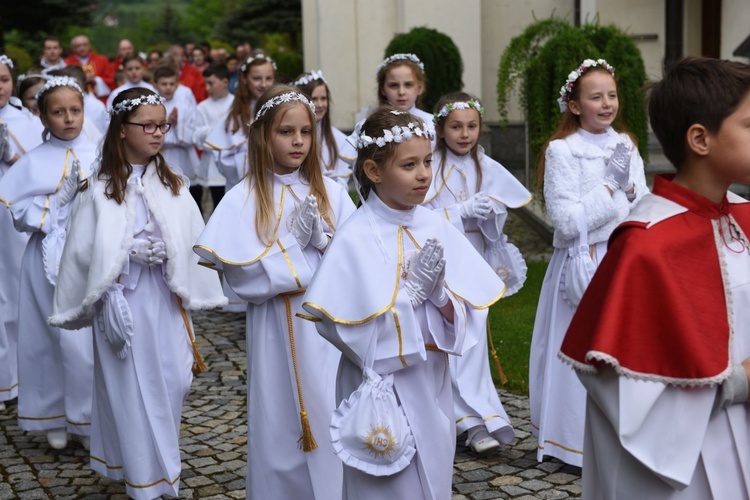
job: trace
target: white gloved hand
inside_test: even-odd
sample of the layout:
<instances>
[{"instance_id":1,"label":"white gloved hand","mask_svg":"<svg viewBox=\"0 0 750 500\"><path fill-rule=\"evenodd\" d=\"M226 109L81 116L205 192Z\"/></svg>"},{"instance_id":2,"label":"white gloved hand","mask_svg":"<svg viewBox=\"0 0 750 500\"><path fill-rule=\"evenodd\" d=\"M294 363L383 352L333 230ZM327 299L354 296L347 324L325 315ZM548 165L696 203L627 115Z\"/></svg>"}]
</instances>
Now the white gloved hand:
<instances>
[{"instance_id":1,"label":"white gloved hand","mask_svg":"<svg viewBox=\"0 0 750 500\"><path fill-rule=\"evenodd\" d=\"M310 241L313 231L315 223L315 219L319 217L319 213L316 200L314 195L308 195L303 201L299 209L296 217L292 226L292 233L301 248L305 248Z\"/></svg>"},{"instance_id":2,"label":"white gloved hand","mask_svg":"<svg viewBox=\"0 0 750 500\"><path fill-rule=\"evenodd\" d=\"M323 230L322 216L318 215L314 220L313 230L312 231L310 240L310 244L314 247L321 251L325 249L329 242L329 238L328 237Z\"/></svg>"},{"instance_id":3,"label":"white gloved hand","mask_svg":"<svg viewBox=\"0 0 750 500\"><path fill-rule=\"evenodd\" d=\"M13 159L15 155L15 151L11 142L9 130L7 124L3 122L4 123L0 123L0 161L8 163Z\"/></svg>"},{"instance_id":4,"label":"white gloved hand","mask_svg":"<svg viewBox=\"0 0 750 500\"><path fill-rule=\"evenodd\" d=\"M460 211L461 217L465 219L470 218L475 218L481 221L486 220L491 212L492 206L491 200L483 193L479 192L467 200L460 204Z\"/></svg>"},{"instance_id":5,"label":"white gloved hand","mask_svg":"<svg viewBox=\"0 0 750 500\"><path fill-rule=\"evenodd\" d=\"M165 244L160 238L152 237L146 239L140 238L134 240L130 250L130 259L144 265L151 266L161 264L166 260L166 255Z\"/></svg>"},{"instance_id":6,"label":"white gloved hand","mask_svg":"<svg viewBox=\"0 0 750 500\"><path fill-rule=\"evenodd\" d=\"M75 159L72 164L70 173L63 181L57 195L60 207L67 205L73 198L77 192L79 186L80 168L80 163L78 159Z\"/></svg>"},{"instance_id":7,"label":"white gloved hand","mask_svg":"<svg viewBox=\"0 0 750 500\"><path fill-rule=\"evenodd\" d=\"M406 279L405 283L405 287L411 302L412 306L416 308L429 298L433 300L433 293L439 280L442 289L442 280L445 264L443 257L443 247L436 239L431 238L426 241L424 246L417 256L414 265Z\"/></svg>"},{"instance_id":8,"label":"white gloved hand","mask_svg":"<svg viewBox=\"0 0 750 500\"><path fill-rule=\"evenodd\" d=\"M621 142L616 145L614 151L605 168L604 177L613 181L617 184L620 189L626 190L630 189L631 185L629 181L630 149L627 143Z\"/></svg>"}]
</instances>

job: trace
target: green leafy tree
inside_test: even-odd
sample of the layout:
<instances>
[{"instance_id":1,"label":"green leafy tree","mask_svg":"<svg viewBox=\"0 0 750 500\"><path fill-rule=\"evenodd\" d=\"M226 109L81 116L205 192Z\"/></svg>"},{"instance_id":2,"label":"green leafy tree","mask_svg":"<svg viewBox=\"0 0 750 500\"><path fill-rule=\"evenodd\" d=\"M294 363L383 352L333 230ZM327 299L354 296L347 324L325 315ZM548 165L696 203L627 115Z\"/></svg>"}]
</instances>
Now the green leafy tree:
<instances>
[{"instance_id":1,"label":"green leafy tree","mask_svg":"<svg viewBox=\"0 0 750 500\"><path fill-rule=\"evenodd\" d=\"M237 2L234 0L194 0L187 5L185 13L185 23L190 33L194 34L197 40L208 40L217 37L217 26L228 11L232 10Z\"/></svg>"},{"instance_id":2,"label":"green leafy tree","mask_svg":"<svg viewBox=\"0 0 750 500\"><path fill-rule=\"evenodd\" d=\"M284 33L289 35L291 42L291 49L296 50L301 47L302 21L301 0L245 0L229 10L219 24L217 31L218 37L226 40L233 44L242 43L248 41L254 45L258 44L266 33Z\"/></svg>"},{"instance_id":3,"label":"green leafy tree","mask_svg":"<svg viewBox=\"0 0 750 500\"><path fill-rule=\"evenodd\" d=\"M462 90L463 86L462 78L463 70L463 62L458 48L450 37L436 30L425 27L415 27L407 33L396 35L388 45L385 51L385 57L399 53L413 53L423 62L427 79L427 88L422 97L422 107L431 112L441 96L447 93Z\"/></svg>"},{"instance_id":4,"label":"green leafy tree","mask_svg":"<svg viewBox=\"0 0 750 500\"><path fill-rule=\"evenodd\" d=\"M519 92L521 106L526 113L532 157L535 164L545 142L556 130L561 118L557 101L559 90L570 72L585 59L604 58L615 67L621 111L621 127L634 134L638 141L641 157L647 159L648 124L643 99L642 89L646 81L645 69L640 52L631 38L614 25L606 26L591 23L577 29L563 19L552 18L536 22L527 27L523 33L512 40L502 55L498 72L497 95L501 121L507 124L509 96L514 92Z\"/></svg>"},{"instance_id":5,"label":"green leafy tree","mask_svg":"<svg viewBox=\"0 0 750 500\"><path fill-rule=\"evenodd\" d=\"M82 2L78 0L27 0L23 1L10 1L6 3L13 5L4 5L0 17L0 51L5 51L5 35L12 30L19 33L24 38L31 40L37 40L47 34L53 34L62 33L66 26L73 24L85 26L91 23L93 13L96 7L96 2Z\"/></svg>"}]
</instances>

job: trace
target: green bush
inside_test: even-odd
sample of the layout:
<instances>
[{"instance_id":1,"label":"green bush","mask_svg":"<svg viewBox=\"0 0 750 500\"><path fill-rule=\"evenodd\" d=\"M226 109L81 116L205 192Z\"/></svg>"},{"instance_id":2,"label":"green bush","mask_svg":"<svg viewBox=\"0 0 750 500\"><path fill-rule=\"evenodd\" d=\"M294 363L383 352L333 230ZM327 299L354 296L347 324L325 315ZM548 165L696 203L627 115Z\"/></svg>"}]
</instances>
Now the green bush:
<instances>
[{"instance_id":1,"label":"green bush","mask_svg":"<svg viewBox=\"0 0 750 500\"><path fill-rule=\"evenodd\" d=\"M463 70L463 62L458 48L450 37L436 30L425 27L416 27L407 33L396 35L386 47L384 58L399 53L413 53L423 62L427 79L426 90L421 99L421 108L431 112L441 96L447 93L463 90L462 78Z\"/></svg>"},{"instance_id":2,"label":"green bush","mask_svg":"<svg viewBox=\"0 0 750 500\"><path fill-rule=\"evenodd\" d=\"M272 59L276 62L277 67L276 74L276 81L283 83L289 82L293 80L304 71L304 63L302 55L297 52L290 50L286 50L279 52L275 52L271 54Z\"/></svg>"},{"instance_id":3,"label":"green bush","mask_svg":"<svg viewBox=\"0 0 750 500\"><path fill-rule=\"evenodd\" d=\"M26 72L29 68L35 64L35 62L29 53L24 49L18 46L10 44L6 46L6 55L14 62L16 74L21 74Z\"/></svg>"},{"instance_id":4,"label":"green bush","mask_svg":"<svg viewBox=\"0 0 750 500\"><path fill-rule=\"evenodd\" d=\"M559 90L570 72L585 59L605 58L615 69L621 109L622 128L632 133L638 139L640 155L647 161L648 126L642 89L646 81L646 74L640 52L631 38L614 25L604 26L589 24L577 29L563 19L553 18L537 22L527 27L524 33L513 39L502 55L498 72L497 96L499 113L503 122L507 124L509 96L515 91L519 92L521 105L527 115L529 142L533 165L537 162L542 146L556 130L561 118L557 101Z\"/></svg>"}]
</instances>

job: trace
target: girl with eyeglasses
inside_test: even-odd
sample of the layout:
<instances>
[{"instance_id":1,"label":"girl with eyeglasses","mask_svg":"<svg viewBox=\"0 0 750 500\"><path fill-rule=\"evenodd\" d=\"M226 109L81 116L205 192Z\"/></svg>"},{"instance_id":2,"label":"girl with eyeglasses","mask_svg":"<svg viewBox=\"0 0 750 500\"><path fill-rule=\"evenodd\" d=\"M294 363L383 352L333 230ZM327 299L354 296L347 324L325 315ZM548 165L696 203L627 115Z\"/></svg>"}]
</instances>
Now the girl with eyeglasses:
<instances>
[{"instance_id":1,"label":"girl with eyeglasses","mask_svg":"<svg viewBox=\"0 0 750 500\"><path fill-rule=\"evenodd\" d=\"M148 89L137 88L124 91L113 102L110 125L105 136L100 159L90 177L83 182L72 208L68 237L60 264L51 324L73 329L93 325L94 363L94 390L91 426L91 468L108 478L125 481L127 494L134 499L151 499L163 495L178 496L181 469L179 435L182 405L189 391L193 375L205 369L195 344L190 311L222 306L225 302L217 276L199 266L191 247L203 228L203 220L188 191L186 179L169 168L159 152L170 129L162 98Z\"/></svg>"}]
</instances>

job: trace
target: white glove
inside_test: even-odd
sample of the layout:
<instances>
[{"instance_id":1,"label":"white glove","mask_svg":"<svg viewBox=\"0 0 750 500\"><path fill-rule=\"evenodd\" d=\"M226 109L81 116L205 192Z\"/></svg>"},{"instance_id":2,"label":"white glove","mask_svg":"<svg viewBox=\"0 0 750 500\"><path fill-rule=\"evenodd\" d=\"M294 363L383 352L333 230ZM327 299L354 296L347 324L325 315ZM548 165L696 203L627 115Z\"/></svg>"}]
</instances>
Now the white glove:
<instances>
[{"instance_id":1,"label":"white glove","mask_svg":"<svg viewBox=\"0 0 750 500\"><path fill-rule=\"evenodd\" d=\"M296 217L292 226L292 233L301 248L305 248L310 241L313 231L315 223L315 219L319 217L319 213L316 200L314 195L308 195L303 201L299 208L297 217Z\"/></svg>"},{"instance_id":2,"label":"white glove","mask_svg":"<svg viewBox=\"0 0 750 500\"><path fill-rule=\"evenodd\" d=\"M465 219L470 218L475 218L482 221L486 220L491 212L492 206L490 199L480 191L464 202L460 204L460 211L461 217Z\"/></svg>"},{"instance_id":3,"label":"white glove","mask_svg":"<svg viewBox=\"0 0 750 500\"><path fill-rule=\"evenodd\" d=\"M623 190L629 190L632 186L629 181L630 149L626 143L620 141L616 146L614 151L605 168L604 177L613 181Z\"/></svg>"},{"instance_id":4,"label":"white glove","mask_svg":"<svg viewBox=\"0 0 750 500\"><path fill-rule=\"evenodd\" d=\"M165 243L159 238L149 236L148 239L139 238L134 240L130 250L130 258L134 261L148 266L152 266L162 264L167 258L165 247Z\"/></svg>"},{"instance_id":5,"label":"white glove","mask_svg":"<svg viewBox=\"0 0 750 500\"><path fill-rule=\"evenodd\" d=\"M319 214L314 220L313 228L312 233L310 239L310 244L314 247L321 251L325 249L329 242L329 238L328 237L323 230L322 218Z\"/></svg>"},{"instance_id":6,"label":"white glove","mask_svg":"<svg viewBox=\"0 0 750 500\"><path fill-rule=\"evenodd\" d=\"M7 124L3 122L4 123L0 123L0 161L8 163L13 159L15 155L15 151L12 144Z\"/></svg>"},{"instance_id":7,"label":"white glove","mask_svg":"<svg viewBox=\"0 0 750 500\"><path fill-rule=\"evenodd\" d=\"M75 159L72 164L70 173L63 181L61 186L57 194L60 207L67 205L73 198L77 192L79 185L80 167L80 163L78 159Z\"/></svg>"},{"instance_id":8,"label":"white glove","mask_svg":"<svg viewBox=\"0 0 750 500\"><path fill-rule=\"evenodd\" d=\"M442 281L444 276L445 262L443 256L443 247L435 238L429 238L416 258L414 266L407 277L405 283L405 287L410 299L412 306L416 308L429 298L433 302L443 300L441 306L447 302L447 298ZM439 288L436 295L435 288Z\"/></svg>"}]
</instances>

